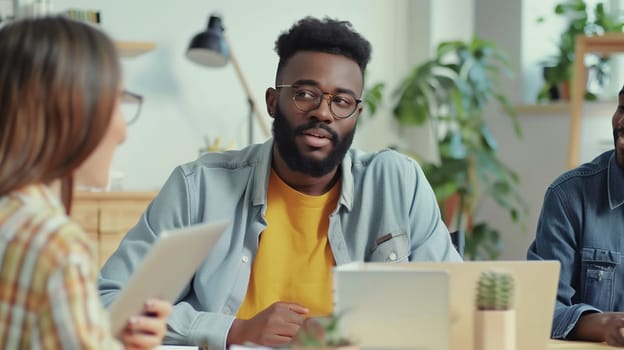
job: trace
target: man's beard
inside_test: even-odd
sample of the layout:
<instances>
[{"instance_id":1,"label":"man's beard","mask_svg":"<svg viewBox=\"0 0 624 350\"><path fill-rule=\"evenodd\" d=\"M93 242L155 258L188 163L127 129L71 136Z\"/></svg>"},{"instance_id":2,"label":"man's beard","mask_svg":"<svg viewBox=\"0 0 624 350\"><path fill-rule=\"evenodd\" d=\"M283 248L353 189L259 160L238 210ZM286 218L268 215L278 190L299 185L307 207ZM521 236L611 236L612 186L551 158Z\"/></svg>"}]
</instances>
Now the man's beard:
<instances>
[{"instance_id":1,"label":"man's beard","mask_svg":"<svg viewBox=\"0 0 624 350\"><path fill-rule=\"evenodd\" d=\"M624 128L616 128L612 130L614 131L613 132L614 148L618 149L617 148L617 141L620 133L624 133Z\"/></svg>"},{"instance_id":2,"label":"man's beard","mask_svg":"<svg viewBox=\"0 0 624 350\"><path fill-rule=\"evenodd\" d=\"M272 127L274 139L278 150L281 156L287 165L291 170L299 172L315 177L321 177L331 172L340 164L351 145L354 137L356 127L354 126L352 130L344 135L343 139L339 138L338 134L324 123L313 118L307 123L294 128L288 122L281 110L278 103L276 110ZM303 135L304 131L316 128L322 128L332 135L331 141L334 148L325 159L319 160L303 156L298 149L295 140L296 136Z\"/></svg>"}]
</instances>

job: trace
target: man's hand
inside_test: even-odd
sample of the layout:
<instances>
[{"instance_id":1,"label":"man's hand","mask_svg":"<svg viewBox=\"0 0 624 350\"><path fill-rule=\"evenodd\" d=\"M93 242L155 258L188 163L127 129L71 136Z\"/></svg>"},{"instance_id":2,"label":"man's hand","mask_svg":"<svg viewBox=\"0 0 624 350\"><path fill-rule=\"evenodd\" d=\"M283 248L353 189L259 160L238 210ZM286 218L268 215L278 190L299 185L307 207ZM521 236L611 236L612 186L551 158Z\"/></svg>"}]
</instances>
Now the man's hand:
<instances>
[{"instance_id":1,"label":"man's hand","mask_svg":"<svg viewBox=\"0 0 624 350\"><path fill-rule=\"evenodd\" d=\"M598 341L605 342L609 345L613 346L624 347L624 313L620 312L608 312L604 313L586 313L581 316L573 332L573 336L577 339L581 340Z\"/></svg>"},{"instance_id":2,"label":"man's hand","mask_svg":"<svg viewBox=\"0 0 624 350\"><path fill-rule=\"evenodd\" d=\"M172 310L171 303L155 299L150 299L145 304L142 316L134 316L128 322L120 335L120 339L124 345L126 350L141 350L152 349L160 345L167 329L166 324L167 319Z\"/></svg>"},{"instance_id":3,"label":"man's hand","mask_svg":"<svg viewBox=\"0 0 624 350\"><path fill-rule=\"evenodd\" d=\"M276 347L285 345L291 342L292 338L296 335L305 319L305 315L310 311L307 308L293 303L276 302L249 320L244 320L236 319L231 327L227 337L227 345L238 344L249 342L260 345Z\"/></svg>"}]
</instances>

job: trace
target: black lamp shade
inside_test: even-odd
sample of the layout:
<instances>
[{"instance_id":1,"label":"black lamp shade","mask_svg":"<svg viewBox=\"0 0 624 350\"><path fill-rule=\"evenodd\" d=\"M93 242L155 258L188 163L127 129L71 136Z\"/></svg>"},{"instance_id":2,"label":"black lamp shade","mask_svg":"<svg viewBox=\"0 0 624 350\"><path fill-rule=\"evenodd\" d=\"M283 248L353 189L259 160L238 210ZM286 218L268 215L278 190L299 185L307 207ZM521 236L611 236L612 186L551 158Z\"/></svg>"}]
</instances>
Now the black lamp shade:
<instances>
[{"instance_id":1,"label":"black lamp shade","mask_svg":"<svg viewBox=\"0 0 624 350\"><path fill-rule=\"evenodd\" d=\"M209 21L207 30L196 35L192 39L186 54L187 58L196 63L204 66L219 67L226 65L229 59L230 55L229 47L223 33L223 28L221 18L211 14Z\"/></svg>"}]
</instances>

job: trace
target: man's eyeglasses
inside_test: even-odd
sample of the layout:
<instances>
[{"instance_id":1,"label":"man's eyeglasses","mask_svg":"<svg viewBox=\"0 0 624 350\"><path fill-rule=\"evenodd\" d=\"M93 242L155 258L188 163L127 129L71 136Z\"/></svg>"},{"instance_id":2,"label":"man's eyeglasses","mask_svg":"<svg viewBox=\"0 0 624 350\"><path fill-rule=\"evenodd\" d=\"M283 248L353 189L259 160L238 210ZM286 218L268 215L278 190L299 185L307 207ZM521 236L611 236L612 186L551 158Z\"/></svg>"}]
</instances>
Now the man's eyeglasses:
<instances>
[{"instance_id":1,"label":"man's eyeglasses","mask_svg":"<svg viewBox=\"0 0 624 350\"><path fill-rule=\"evenodd\" d=\"M294 93L292 99L296 108L301 111L306 113L316 109L320 106L324 96L327 95L328 97L327 101L331 112L334 118L339 119L346 119L354 115L361 100L356 98L352 95L347 93L341 93L333 94L324 92L317 87L310 85L292 85L277 85L275 89L288 88L293 89Z\"/></svg>"},{"instance_id":2,"label":"man's eyeglasses","mask_svg":"<svg viewBox=\"0 0 624 350\"><path fill-rule=\"evenodd\" d=\"M125 89L122 93L121 107L127 126L137 121L141 111L143 102L143 96L126 90Z\"/></svg>"}]
</instances>

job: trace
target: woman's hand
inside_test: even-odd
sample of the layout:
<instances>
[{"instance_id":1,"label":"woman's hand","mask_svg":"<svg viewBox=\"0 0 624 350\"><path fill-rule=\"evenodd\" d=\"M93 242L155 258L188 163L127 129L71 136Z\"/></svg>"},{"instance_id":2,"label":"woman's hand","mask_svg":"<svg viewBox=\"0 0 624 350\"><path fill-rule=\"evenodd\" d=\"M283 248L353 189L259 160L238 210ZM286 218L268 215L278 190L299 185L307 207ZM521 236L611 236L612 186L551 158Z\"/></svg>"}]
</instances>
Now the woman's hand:
<instances>
[{"instance_id":1,"label":"woman's hand","mask_svg":"<svg viewBox=\"0 0 624 350\"><path fill-rule=\"evenodd\" d=\"M148 299L145 304L142 315L133 316L128 321L125 327L120 335L120 339L127 350L138 350L153 349L161 344L167 328L166 323L168 317L172 310L171 303L156 299Z\"/></svg>"}]
</instances>

